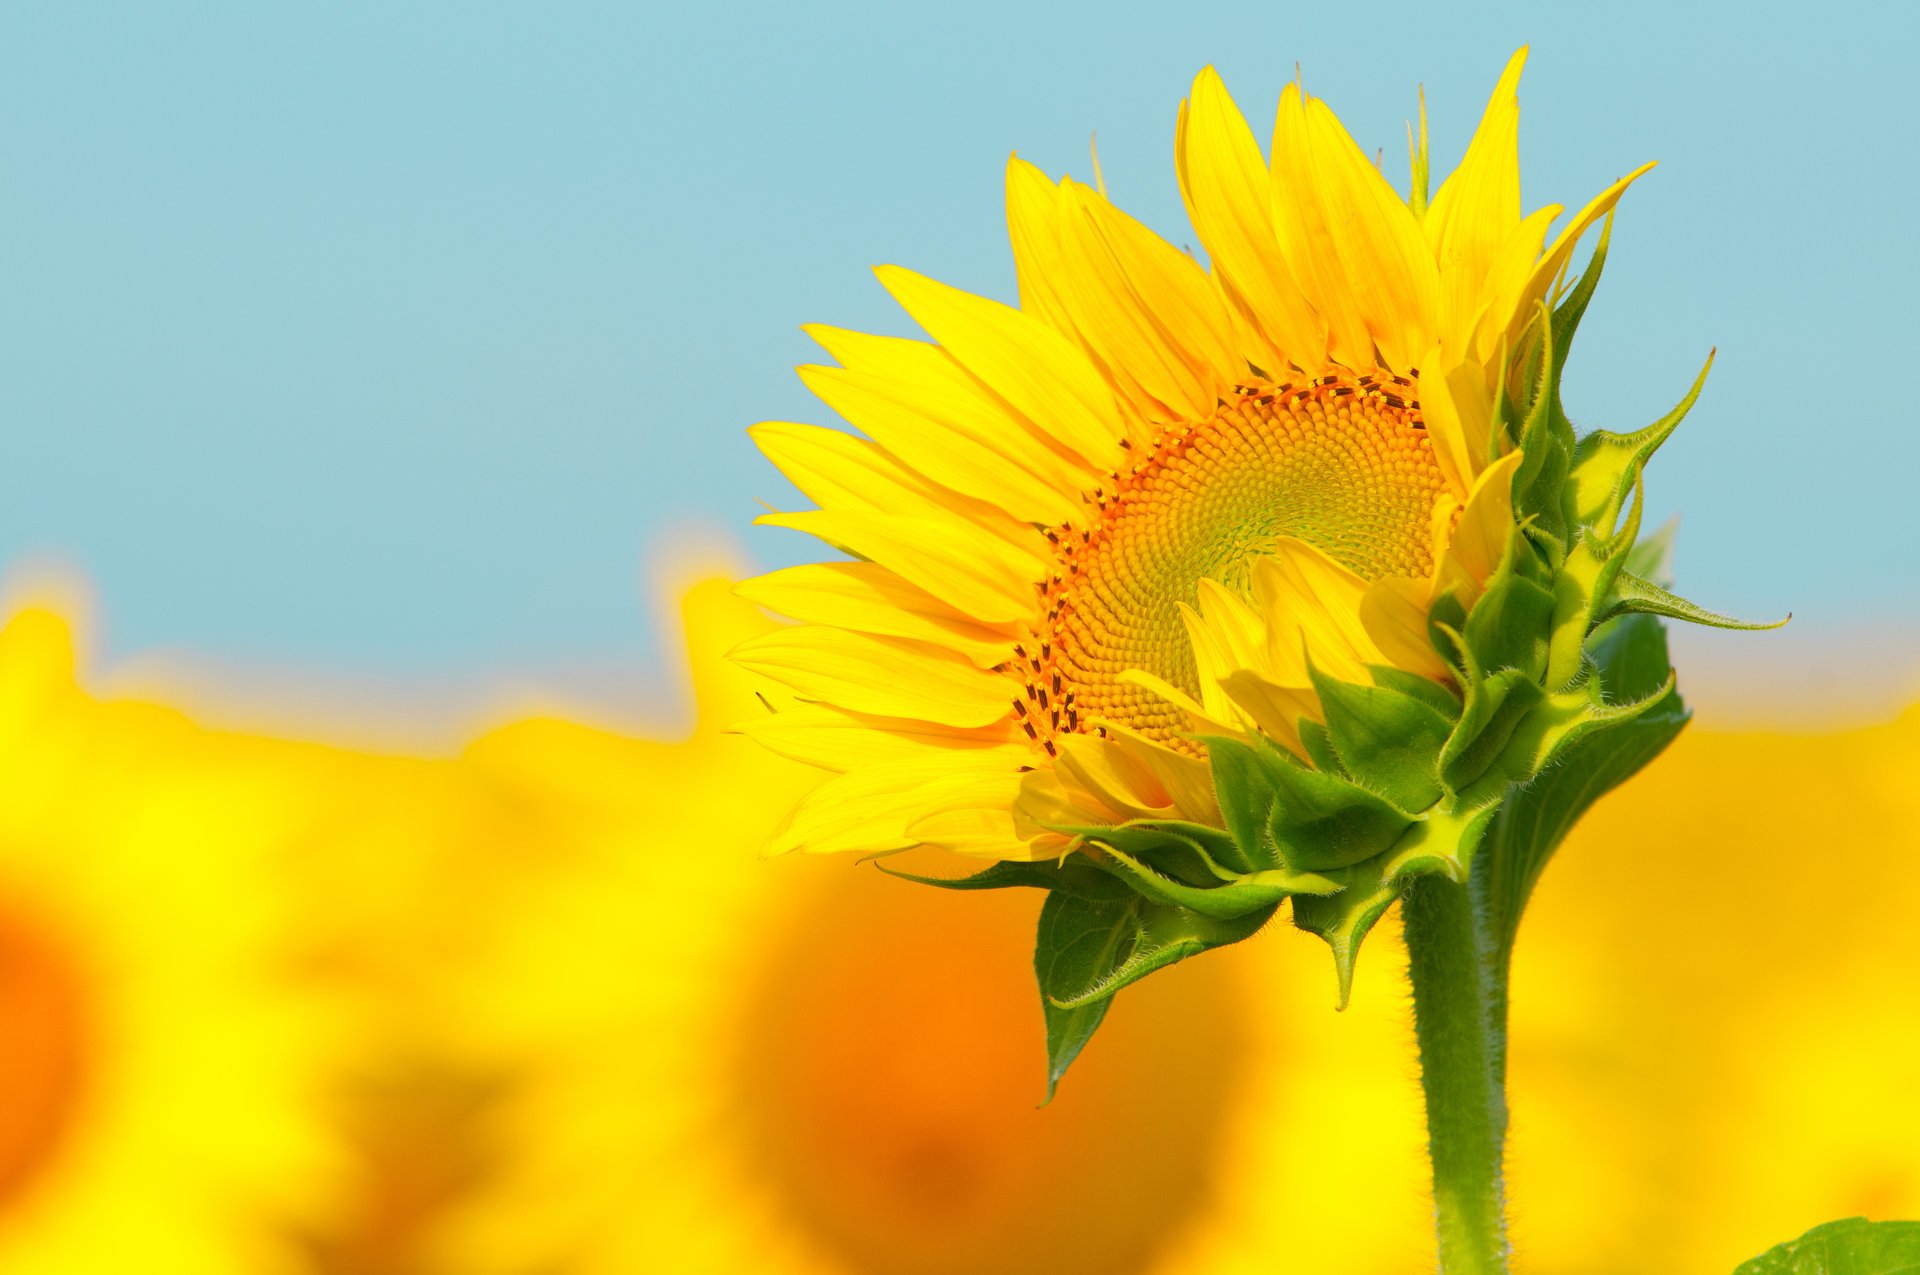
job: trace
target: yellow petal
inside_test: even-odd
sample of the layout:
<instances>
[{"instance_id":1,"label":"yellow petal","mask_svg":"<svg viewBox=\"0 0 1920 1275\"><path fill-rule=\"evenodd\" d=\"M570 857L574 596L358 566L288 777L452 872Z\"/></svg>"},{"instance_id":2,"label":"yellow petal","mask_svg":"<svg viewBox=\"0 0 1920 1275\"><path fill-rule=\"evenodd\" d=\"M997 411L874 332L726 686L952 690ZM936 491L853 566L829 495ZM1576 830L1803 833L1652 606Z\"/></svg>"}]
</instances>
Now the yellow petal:
<instances>
[{"instance_id":1,"label":"yellow petal","mask_svg":"<svg viewBox=\"0 0 1920 1275\"><path fill-rule=\"evenodd\" d=\"M1077 511L1076 488L1053 485L1019 463L1009 435L1024 436L1025 430L1010 421L984 435L953 425L930 395L920 393L913 387L840 368L807 365L797 369L805 385L843 417L910 468L936 478L942 485L996 507L1021 522L1055 524L1071 518Z\"/></svg>"},{"instance_id":2,"label":"yellow petal","mask_svg":"<svg viewBox=\"0 0 1920 1275\"><path fill-rule=\"evenodd\" d=\"M1223 686L1236 704L1267 736L1296 754L1305 757L1305 751L1300 739L1298 723L1302 716L1318 721L1323 715L1316 695L1311 689L1285 686L1253 670L1242 669L1224 679Z\"/></svg>"},{"instance_id":3,"label":"yellow petal","mask_svg":"<svg viewBox=\"0 0 1920 1275\"><path fill-rule=\"evenodd\" d=\"M1495 252L1484 280L1475 310L1459 328L1449 328L1443 338L1449 349L1471 352L1472 357L1491 367L1498 359L1514 315L1506 307L1517 304L1538 259L1552 222L1565 210L1559 204L1549 204L1528 215L1515 226ZM1497 384L1498 376L1489 377L1489 385Z\"/></svg>"},{"instance_id":4,"label":"yellow petal","mask_svg":"<svg viewBox=\"0 0 1920 1275\"><path fill-rule=\"evenodd\" d=\"M1494 455L1494 402L1486 368L1478 363L1459 364L1444 346L1435 346L1424 357L1418 392L1430 439L1434 445L1436 459L1457 497L1464 498Z\"/></svg>"},{"instance_id":5,"label":"yellow petal","mask_svg":"<svg viewBox=\"0 0 1920 1275\"><path fill-rule=\"evenodd\" d=\"M729 654L734 661L791 687L798 695L857 712L926 721L959 727L985 727L1010 715L1014 689L1005 677L979 669L963 657L927 644L864 635L823 626L808 625L781 629L741 644Z\"/></svg>"},{"instance_id":6,"label":"yellow petal","mask_svg":"<svg viewBox=\"0 0 1920 1275\"><path fill-rule=\"evenodd\" d=\"M1210 767L1204 759L1173 750L1125 726L1107 722L1105 726L1106 737L1112 746L1137 764L1148 769L1168 796L1180 818L1207 823L1219 823L1219 810Z\"/></svg>"},{"instance_id":7,"label":"yellow petal","mask_svg":"<svg viewBox=\"0 0 1920 1275\"><path fill-rule=\"evenodd\" d=\"M1010 759L998 756L961 760L943 756L899 761L870 767L832 778L807 795L777 831L765 851L770 856L799 850L809 853L889 853L913 847L921 842L906 830L934 803L968 786L1011 770Z\"/></svg>"},{"instance_id":8,"label":"yellow petal","mask_svg":"<svg viewBox=\"0 0 1920 1275\"><path fill-rule=\"evenodd\" d=\"M987 750L1019 742L1007 724L980 728L947 727L936 723L854 713L816 704L802 704L765 713L736 725L733 729L784 757L841 773L891 762Z\"/></svg>"},{"instance_id":9,"label":"yellow petal","mask_svg":"<svg viewBox=\"0 0 1920 1275\"><path fill-rule=\"evenodd\" d=\"M1198 264L1088 187L1071 182L1064 184L1062 238L1074 267L1076 316L1082 335L1109 366L1125 367L1164 409L1159 418L1194 419L1211 413L1218 399L1245 375L1234 349L1232 328L1221 299Z\"/></svg>"},{"instance_id":10,"label":"yellow petal","mask_svg":"<svg viewBox=\"0 0 1920 1275\"><path fill-rule=\"evenodd\" d=\"M1209 715L1230 721L1231 709L1219 682L1234 670L1264 664L1267 633L1265 619L1248 604L1216 581L1204 578L1196 583L1198 608L1182 602L1177 604L1194 658L1201 705Z\"/></svg>"},{"instance_id":11,"label":"yellow petal","mask_svg":"<svg viewBox=\"0 0 1920 1275\"><path fill-rule=\"evenodd\" d=\"M1497 253L1520 220L1517 86L1528 52L1524 47L1511 56L1461 164L1440 188L1423 223L1438 261L1441 286L1441 332L1456 332L1471 319L1480 304L1482 289Z\"/></svg>"},{"instance_id":12,"label":"yellow petal","mask_svg":"<svg viewBox=\"0 0 1920 1275\"><path fill-rule=\"evenodd\" d=\"M1579 239L1593 224L1610 212L1630 185L1656 165L1650 161L1617 181L1588 204L1560 233L1534 266L1527 279L1510 302L1497 302L1491 312L1511 314L1506 336L1508 348L1517 348L1525 328L1534 318L1534 305L1546 297L1555 280L1562 274Z\"/></svg>"},{"instance_id":13,"label":"yellow petal","mask_svg":"<svg viewBox=\"0 0 1920 1275\"><path fill-rule=\"evenodd\" d=\"M794 620L928 642L965 655L978 666L987 669L1011 657L1011 639L964 616L953 607L877 563L858 561L797 565L739 583L734 590L740 596Z\"/></svg>"},{"instance_id":14,"label":"yellow petal","mask_svg":"<svg viewBox=\"0 0 1920 1275\"><path fill-rule=\"evenodd\" d=\"M896 266L880 266L875 273L900 304L953 357L1032 422L1095 467L1109 471L1120 461L1123 426L1109 386L1081 349L1043 320L989 299L975 296Z\"/></svg>"},{"instance_id":15,"label":"yellow petal","mask_svg":"<svg viewBox=\"0 0 1920 1275\"><path fill-rule=\"evenodd\" d=\"M1311 297L1330 322L1333 356L1356 368L1371 362L1376 349L1387 366L1402 370L1411 367L1439 331L1439 276L1431 247L1411 211L1354 142L1328 107L1316 98L1302 101L1296 86L1290 86L1283 94L1276 134L1276 223L1292 228L1283 236L1290 260L1303 273L1301 254L1327 254L1313 261Z\"/></svg>"},{"instance_id":16,"label":"yellow petal","mask_svg":"<svg viewBox=\"0 0 1920 1275\"><path fill-rule=\"evenodd\" d=\"M1061 853L1075 845L1075 838L1054 832L1055 828L1117 823L1115 815L1081 789L1069 787L1051 767L1043 767L1022 774L1013 809L1015 832L1035 848L1034 858L1054 856L1040 852L1042 847L1056 847L1054 854Z\"/></svg>"},{"instance_id":17,"label":"yellow petal","mask_svg":"<svg viewBox=\"0 0 1920 1275\"><path fill-rule=\"evenodd\" d=\"M1465 505L1435 580L1440 589L1452 589L1463 607L1470 608L1479 596L1483 585L1502 560L1515 528L1511 490L1512 478L1524 459L1523 453L1513 452L1491 465L1481 477Z\"/></svg>"},{"instance_id":18,"label":"yellow petal","mask_svg":"<svg viewBox=\"0 0 1920 1275\"><path fill-rule=\"evenodd\" d=\"M1259 347L1242 353L1273 376L1283 375L1287 363L1316 368L1326 355L1326 331L1282 255L1273 220L1273 176L1248 125L1212 66L1197 76L1190 99L1182 106L1176 137L1176 166L1189 218L1230 300L1248 321L1241 330L1258 336Z\"/></svg>"},{"instance_id":19,"label":"yellow petal","mask_svg":"<svg viewBox=\"0 0 1920 1275\"><path fill-rule=\"evenodd\" d=\"M747 432L761 450L795 486L822 508L928 515L947 505L948 492L903 464L872 441L835 429L797 422L769 421L750 426Z\"/></svg>"},{"instance_id":20,"label":"yellow petal","mask_svg":"<svg viewBox=\"0 0 1920 1275\"><path fill-rule=\"evenodd\" d=\"M1187 693L1161 678L1140 669L1126 669L1119 674L1117 680L1122 684L1136 686L1167 702L1187 715L1195 734L1234 734L1244 729L1244 724L1230 702L1223 699L1220 713L1213 713Z\"/></svg>"},{"instance_id":21,"label":"yellow petal","mask_svg":"<svg viewBox=\"0 0 1920 1275\"><path fill-rule=\"evenodd\" d=\"M1444 346L1434 345L1422 356L1419 395L1423 418L1436 462L1447 482L1450 493L1461 499L1471 489L1480 465L1467 426L1453 396L1445 370L1448 359ZM1476 367L1474 371L1485 384L1485 372Z\"/></svg>"},{"instance_id":22,"label":"yellow petal","mask_svg":"<svg viewBox=\"0 0 1920 1275\"><path fill-rule=\"evenodd\" d=\"M1286 685L1308 686L1311 680L1301 655L1302 645L1321 671L1343 680L1364 680L1364 664L1378 662L1380 653L1361 621L1359 606L1368 586L1363 579L1307 542L1288 537L1277 540L1269 553L1254 560L1250 578L1257 605L1269 626L1269 661L1278 681Z\"/></svg>"},{"instance_id":23,"label":"yellow petal","mask_svg":"<svg viewBox=\"0 0 1920 1275\"><path fill-rule=\"evenodd\" d=\"M1066 267L1061 254L1059 231L1060 188L1037 167L1013 154L1009 159L1006 182L1006 209L1021 309L1043 319L1067 337L1079 340L1077 327L1060 291Z\"/></svg>"},{"instance_id":24,"label":"yellow petal","mask_svg":"<svg viewBox=\"0 0 1920 1275\"><path fill-rule=\"evenodd\" d=\"M1390 665L1442 682L1448 677L1448 670L1428 639L1427 624L1429 612L1430 582L1409 577L1388 576L1372 581L1361 601L1361 617L1369 635Z\"/></svg>"},{"instance_id":25,"label":"yellow petal","mask_svg":"<svg viewBox=\"0 0 1920 1275\"><path fill-rule=\"evenodd\" d=\"M756 524L784 527L812 534L851 555L879 563L976 622L988 626L1010 625L1031 618L1038 604L1034 585L1045 569L1040 560L964 524L948 520L840 510L815 510L762 515Z\"/></svg>"},{"instance_id":26,"label":"yellow petal","mask_svg":"<svg viewBox=\"0 0 1920 1275\"><path fill-rule=\"evenodd\" d=\"M1038 477L1050 489L1068 493L1088 490L1103 475L1078 459L1070 459L1042 432L1020 417L939 346L912 339L874 335L814 323L802 329L849 371L864 375L875 393L882 393Z\"/></svg>"},{"instance_id":27,"label":"yellow petal","mask_svg":"<svg viewBox=\"0 0 1920 1275\"><path fill-rule=\"evenodd\" d=\"M947 785L937 794L927 793L928 808L908 825L906 833L922 846L977 858L1023 861L1057 857L1067 849L1062 838L1047 836L1036 839L1021 835L1012 812L1019 797L1023 777L1012 763L1002 770Z\"/></svg>"},{"instance_id":28,"label":"yellow petal","mask_svg":"<svg viewBox=\"0 0 1920 1275\"><path fill-rule=\"evenodd\" d=\"M1172 800L1149 768L1097 736L1071 733L1059 736L1054 768L1065 786L1083 792L1114 813L1114 821L1171 816Z\"/></svg>"}]
</instances>

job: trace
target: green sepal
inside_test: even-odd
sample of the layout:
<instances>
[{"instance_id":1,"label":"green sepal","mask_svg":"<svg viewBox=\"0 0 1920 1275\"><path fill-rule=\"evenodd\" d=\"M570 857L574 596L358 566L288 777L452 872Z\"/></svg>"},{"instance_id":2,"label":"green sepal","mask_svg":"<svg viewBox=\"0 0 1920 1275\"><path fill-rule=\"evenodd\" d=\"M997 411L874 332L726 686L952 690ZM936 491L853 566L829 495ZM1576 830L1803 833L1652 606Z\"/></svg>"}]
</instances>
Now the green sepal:
<instances>
[{"instance_id":1,"label":"green sepal","mask_svg":"<svg viewBox=\"0 0 1920 1275\"><path fill-rule=\"evenodd\" d=\"M1468 681L1463 713L1440 758L1440 777L1449 793L1460 793L1486 774L1507 747L1522 720L1546 697L1540 686L1519 669L1506 669Z\"/></svg>"},{"instance_id":2,"label":"green sepal","mask_svg":"<svg viewBox=\"0 0 1920 1275\"><path fill-rule=\"evenodd\" d=\"M1598 285L1608 256L1614 211L1610 209L1603 221L1603 225L1585 271L1579 277L1562 302L1553 311L1551 325L1553 337L1550 380L1557 410L1560 383L1575 335Z\"/></svg>"},{"instance_id":3,"label":"green sepal","mask_svg":"<svg viewBox=\"0 0 1920 1275\"><path fill-rule=\"evenodd\" d=\"M1604 534L1596 527L1585 528L1554 581L1555 606L1550 628L1548 664L1543 684L1550 688L1564 687L1574 681L1586 661L1585 646L1595 622L1595 613L1632 556L1644 512L1643 486L1636 475L1633 489L1634 497L1625 522L1616 533Z\"/></svg>"},{"instance_id":4,"label":"green sepal","mask_svg":"<svg viewBox=\"0 0 1920 1275\"><path fill-rule=\"evenodd\" d=\"M1346 775L1346 769L1327 726L1311 718L1303 717L1297 721L1297 728L1303 747L1314 769L1336 775Z\"/></svg>"},{"instance_id":5,"label":"green sepal","mask_svg":"<svg viewBox=\"0 0 1920 1275\"><path fill-rule=\"evenodd\" d=\"M1341 887L1325 876L1282 869L1265 870L1207 887L1198 887L1176 880L1108 845L1104 848L1109 856L1127 875L1128 884L1149 901L1187 909L1217 920L1235 920L1262 909L1270 910L1281 901L1296 894L1330 894Z\"/></svg>"},{"instance_id":6,"label":"green sepal","mask_svg":"<svg viewBox=\"0 0 1920 1275\"><path fill-rule=\"evenodd\" d=\"M1530 681L1538 681L1547 669L1550 625L1556 607L1552 589L1521 575L1519 565L1534 559L1523 537L1516 534L1500 567L1488 581L1484 592L1467 617L1463 637L1475 663L1482 668L1519 671Z\"/></svg>"},{"instance_id":7,"label":"green sepal","mask_svg":"<svg viewBox=\"0 0 1920 1275\"><path fill-rule=\"evenodd\" d=\"M1497 803L1456 813L1435 812L1411 826L1389 852L1327 875L1344 887L1338 893L1322 897L1301 894L1293 899L1292 910L1295 925L1324 939L1334 958L1338 987L1337 1008L1344 1009L1350 1000L1354 967L1362 941L1395 900L1408 877L1435 872L1457 881L1465 880L1477 846L1497 810Z\"/></svg>"},{"instance_id":8,"label":"green sepal","mask_svg":"<svg viewBox=\"0 0 1920 1275\"><path fill-rule=\"evenodd\" d=\"M1636 616L1616 621L1596 632L1590 677L1610 695L1640 705L1639 711L1571 742L1536 779L1509 789L1478 853L1477 871L1487 874L1490 919L1502 938L1500 951L1509 951L1527 900L1544 867L1579 817L1600 797L1627 780L1657 756L1683 729L1690 715L1674 686L1663 626L1652 617Z\"/></svg>"},{"instance_id":9,"label":"green sepal","mask_svg":"<svg viewBox=\"0 0 1920 1275\"><path fill-rule=\"evenodd\" d=\"M1351 865L1384 852L1404 833L1410 819L1380 796L1337 775L1308 768L1264 738L1204 737L1214 767L1215 783L1223 813L1232 808L1228 826L1238 839L1244 826L1251 841L1243 849L1273 856L1263 867L1283 867L1302 872L1322 872Z\"/></svg>"},{"instance_id":10,"label":"green sepal","mask_svg":"<svg viewBox=\"0 0 1920 1275\"><path fill-rule=\"evenodd\" d=\"M1732 1275L1913 1275L1920 1270L1920 1221L1871 1221L1861 1217L1825 1223L1736 1267Z\"/></svg>"},{"instance_id":11,"label":"green sepal","mask_svg":"<svg viewBox=\"0 0 1920 1275\"><path fill-rule=\"evenodd\" d=\"M1571 425L1559 409L1557 387L1558 355L1551 320L1542 302L1539 319L1530 326L1536 345L1522 372L1531 383L1529 405L1521 424L1518 445L1524 455L1512 479L1513 505L1518 522L1532 520L1559 544L1571 540L1571 511L1567 493L1567 477L1574 460L1575 442Z\"/></svg>"},{"instance_id":12,"label":"green sepal","mask_svg":"<svg viewBox=\"0 0 1920 1275\"><path fill-rule=\"evenodd\" d=\"M1453 723L1424 699L1388 687L1359 685L1330 678L1310 663L1309 672L1325 715L1327 732L1347 774L1407 815L1418 814L1440 798L1442 790L1438 775L1438 758L1453 729Z\"/></svg>"},{"instance_id":13,"label":"green sepal","mask_svg":"<svg viewBox=\"0 0 1920 1275\"><path fill-rule=\"evenodd\" d=\"M1690 601L1679 597L1645 579L1623 571L1615 578L1609 605L1598 618L1602 621L1626 614L1644 614L1680 620L1721 629L1756 631L1782 627L1792 618L1791 614L1777 621L1755 622L1742 620L1705 609Z\"/></svg>"},{"instance_id":14,"label":"green sepal","mask_svg":"<svg viewBox=\"0 0 1920 1275\"><path fill-rule=\"evenodd\" d=\"M1196 886L1235 880L1256 869L1246 863L1234 839L1223 831L1181 821L1137 820L1110 826L1051 825L1050 830L1123 852L1150 865L1159 873Z\"/></svg>"},{"instance_id":15,"label":"green sepal","mask_svg":"<svg viewBox=\"0 0 1920 1275\"><path fill-rule=\"evenodd\" d=\"M1227 832L1235 843L1241 860L1252 870L1263 870L1282 866L1279 849L1269 828L1274 806L1274 791L1264 780L1269 764L1262 750L1251 743L1225 738L1209 739L1209 763L1216 796Z\"/></svg>"},{"instance_id":16,"label":"green sepal","mask_svg":"<svg viewBox=\"0 0 1920 1275\"><path fill-rule=\"evenodd\" d=\"M1462 710L1462 701L1445 686L1424 676L1392 666L1368 665L1367 670L1376 685L1418 699L1450 722L1457 721Z\"/></svg>"},{"instance_id":17,"label":"green sepal","mask_svg":"<svg viewBox=\"0 0 1920 1275\"><path fill-rule=\"evenodd\" d=\"M1715 352L1710 353L1689 390L1675 407L1651 425L1626 435L1603 430L1592 431L1578 440L1568 481L1576 517L1582 526L1599 528L1603 534L1611 534L1629 493L1648 461L1680 425L1700 397L1714 361Z\"/></svg>"},{"instance_id":18,"label":"green sepal","mask_svg":"<svg viewBox=\"0 0 1920 1275\"><path fill-rule=\"evenodd\" d=\"M1670 671L1667 680L1639 699L1617 702L1607 701L1600 676L1595 673L1576 689L1546 697L1519 722L1502 753L1468 792L1469 797L1494 791L1507 783L1528 783L1552 768L1565 764L1581 744L1599 733L1624 727L1677 701L1673 676Z\"/></svg>"},{"instance_id":19,"label":"green sepal","mask_svg":"<svg viewBox=\"0 0 1920 1275\"><path fill-rule=\"evenodd\" d=\"M1064 891L1051 891L1041 909L1034 960L1046 1023L1048 1070L1046 1098L1050 1101L1062 1076L1103 1020L1112 996L1124 987L1186 957L1250 937L1272 916L1272 905L1228 921L1204 916L1187 909L1155 903L1123 887L1120 898L1092 898Z\"/></svg>"}]
</instances>

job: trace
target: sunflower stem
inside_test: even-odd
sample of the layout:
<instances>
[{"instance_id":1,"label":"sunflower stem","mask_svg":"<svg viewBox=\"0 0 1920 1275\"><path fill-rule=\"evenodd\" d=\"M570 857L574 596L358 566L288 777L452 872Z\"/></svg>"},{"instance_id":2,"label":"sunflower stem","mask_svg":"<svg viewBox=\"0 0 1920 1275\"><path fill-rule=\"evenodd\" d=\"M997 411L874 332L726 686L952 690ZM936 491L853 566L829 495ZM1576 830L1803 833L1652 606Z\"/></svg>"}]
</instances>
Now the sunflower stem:
<instances>
[{"instance_id":1,"label":"sunflower stem","mask_svg":"<svg viewBox=\"0 0 1920 1275\"><path fill-rule=\"evenodd\" d=\"M1507 1121L1504 1074L1507 963L1496 930L1488 922L1483 873L1474 872L1465 886L1432 875L1410 881L1403 896L1404 928L1428 1123L1440 1264L1443 1275L1506 1275L1507 1265L1502 1160Z\"/></svg>"}]
</instances>

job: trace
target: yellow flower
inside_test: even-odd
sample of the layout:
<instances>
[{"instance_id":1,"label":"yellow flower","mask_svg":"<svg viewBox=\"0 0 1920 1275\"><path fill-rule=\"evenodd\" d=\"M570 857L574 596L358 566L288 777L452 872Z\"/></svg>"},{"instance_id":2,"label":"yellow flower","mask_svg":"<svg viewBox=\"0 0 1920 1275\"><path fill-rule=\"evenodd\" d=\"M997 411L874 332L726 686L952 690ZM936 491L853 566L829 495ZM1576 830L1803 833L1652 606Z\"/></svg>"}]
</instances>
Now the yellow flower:
<instances>
[{"instance_id":1,"label":"yellow flower","mask_svg":"<svg viewBox=\"0 0 1920 1275\"><path fill-rule=\"evenodd\" d=\"M933 342L808 329L840 366L801 368L804 381L863 436L809 425L768 422L751 431L762 449L820 508L761 519L814 534L857 560L786 568L742 586L744 595L804 623L745 643L735 658L793 688L804 703L747 727L769 747L842 774L816 789L778 834L775 850L890 852L918 844L1002 860L1059 856L1072 842L1057 828L1144 820L1222 821L1204 750L1192 733L1262 733L1301 754L1300 719L1322 719L1310 672L1364 681L1367 666L1392 665L1440 682L1452 674L1429 640L1428 615L1443 597L1470 609L1514 534L1512 479L1524 458L1500 422L1510 373L1582 234L1610 211L1637 171L1590 201L1548 242L1556 204L1522 215L1518 182L1516 89L1525 51L1509 62L1462 163L1428 203L1424 138L1414 146L1413 196L1403 201L1322 102L1289 85L1280 99L1270 163L1212 69L1201 72L1179 117L1175 167L1209 270L1115 208L1099 190L1011 161L1006 201L1022 306L1014 309L889 265L879 278Z\"/></svg>"},{"instance_id":2,"label":"yellow flower","mask_svg":"<svg viewBox=\"0 0 1920 1275\"><path fill-rule=\"evenodd\" d=\"M305 805L245 740L201 731L177 713L145 702L99 702L77 688L69 627L53 610L28 606L0 627L0 965L0 1266L11 1275L123 1275L124 1271L263 1272L293 1269L292 1229L313 1225L326 1210L336 1160L319 1116L322 1068L331 1047L329 1020L283 965L283 893L272 886L266 859L299 831Z\"/></svg>"}]
</instances>

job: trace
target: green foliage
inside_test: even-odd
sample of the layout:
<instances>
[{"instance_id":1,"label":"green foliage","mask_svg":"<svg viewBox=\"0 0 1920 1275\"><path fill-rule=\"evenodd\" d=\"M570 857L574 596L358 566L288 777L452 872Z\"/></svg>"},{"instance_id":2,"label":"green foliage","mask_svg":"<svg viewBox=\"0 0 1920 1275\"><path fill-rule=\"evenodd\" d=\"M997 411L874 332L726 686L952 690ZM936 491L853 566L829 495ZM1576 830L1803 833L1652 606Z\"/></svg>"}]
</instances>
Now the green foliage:
<instances>
[{"instance_id":1,"label":"green foliage","mask_svg":"<svg viewBox=\"0 0 1920 1275\"><path fill-rule=\"evenodd\" d=\"M1870 1222L1862 1217L1825 1223L1738 1266L1732 1275L1913 1275L1920 1272L1920 1221Z\"/></svg>"}]
</instances>

